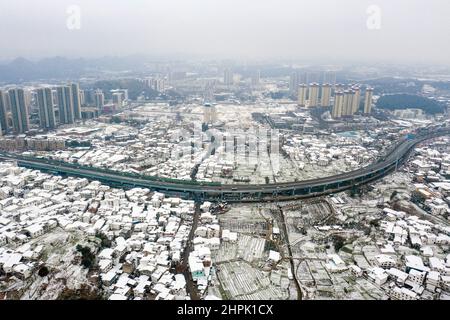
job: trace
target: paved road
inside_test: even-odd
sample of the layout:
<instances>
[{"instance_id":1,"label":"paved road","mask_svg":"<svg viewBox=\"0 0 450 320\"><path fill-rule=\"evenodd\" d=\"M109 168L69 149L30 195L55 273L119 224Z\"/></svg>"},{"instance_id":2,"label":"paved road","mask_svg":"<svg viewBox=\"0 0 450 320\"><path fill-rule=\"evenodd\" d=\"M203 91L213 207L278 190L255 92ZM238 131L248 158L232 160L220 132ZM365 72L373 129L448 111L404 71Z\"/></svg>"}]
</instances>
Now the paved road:
<instances>
[{"instance_id":1,"label":"paved road","mask_svg":"<svg viewBox=\"0 0 450 320\"><path fill-rule=\"evenodd\" d=\"M196 284L193 280L190 271L188 263L189 255L193 248L193 240L195 232L197 228L199 218L200 214L200 203L196 202L195 207L195 211L193 217L192 225L186 245L183 254L182 263L181 268L185 277L186 283L186 288L191 300L198 300L200 299Z\"/></svg>"},{"instance_id":2,"label":"paved road","mask_svg":"<svg viewBox=\"0 0 450 320\"><path fill-rule=\"evenodd\" d=\"M291 245L289 238L289 235L285 219L285 214L281 206L277 204L277 209L279 217L279 223L281 227L283 234L284 241L287 246L291 271L296 288L297 292L297 299L302 301L303 297L302 291L297 278L294 260L293 259L293 255Z\"/></svg>"}]
</instances>

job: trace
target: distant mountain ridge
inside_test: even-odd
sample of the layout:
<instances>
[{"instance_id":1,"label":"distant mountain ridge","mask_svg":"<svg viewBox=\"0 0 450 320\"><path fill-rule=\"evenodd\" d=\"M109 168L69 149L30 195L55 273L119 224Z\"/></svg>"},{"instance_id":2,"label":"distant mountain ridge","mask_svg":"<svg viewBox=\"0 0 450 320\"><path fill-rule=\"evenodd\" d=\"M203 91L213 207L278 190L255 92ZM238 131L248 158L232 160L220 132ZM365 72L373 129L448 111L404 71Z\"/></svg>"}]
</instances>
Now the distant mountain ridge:
<instances>
[{"instance_id":1,"label":"distant mountain ridge","mask_svg":"<svg viewBox=\"0 0 450 320\"><path fill-rule=\"evenodd\" d=\"M59 57L45 58L35 62L19 57L8 63L0 64L0 82L9 83L18 83L43 79L62 79L79 78L88 72L104 70L118 71L125 70L138 70L142 71L144 65L147 60L145 57L132 56L128 57L108 57L93 59L71 59L63 57Z\"/></svg>"}]
</instances>

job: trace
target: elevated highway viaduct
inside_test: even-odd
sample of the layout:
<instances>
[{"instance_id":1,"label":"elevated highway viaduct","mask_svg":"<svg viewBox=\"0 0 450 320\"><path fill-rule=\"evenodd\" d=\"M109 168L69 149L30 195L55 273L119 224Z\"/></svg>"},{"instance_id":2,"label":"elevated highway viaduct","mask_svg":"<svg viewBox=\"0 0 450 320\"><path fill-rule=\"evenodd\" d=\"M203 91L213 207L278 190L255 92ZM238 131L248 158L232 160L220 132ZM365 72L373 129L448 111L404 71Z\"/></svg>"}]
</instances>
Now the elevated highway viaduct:
<instances>
[{"instance_id":1,"label":"elevated highway viaduct","mask_svg":"<svg viewBox=\"0 0 450 320\"><path fill-rule=\"evenodd\" d=\"M29 157L10 153L0 152L0 159L16 161L19 166L40 170L47 173L85 178L92 180L97 180L108 185L127 189L137 187L147 188L175 196L190 199L213 201L244 202L281 201L316 197L340 192L372 182L383 177L398 168L407 158L416 145L426 140L441 136L450 134L450 128L445 127L437 130L426 130L413 137L403 139L399 142L388 152L376 162L357 170L331 176L303 181L257 185L238 185L211 183L203 183L190 181L149 177L68 163L64 162L35 157Z\"/></svg>"}]
</instances>

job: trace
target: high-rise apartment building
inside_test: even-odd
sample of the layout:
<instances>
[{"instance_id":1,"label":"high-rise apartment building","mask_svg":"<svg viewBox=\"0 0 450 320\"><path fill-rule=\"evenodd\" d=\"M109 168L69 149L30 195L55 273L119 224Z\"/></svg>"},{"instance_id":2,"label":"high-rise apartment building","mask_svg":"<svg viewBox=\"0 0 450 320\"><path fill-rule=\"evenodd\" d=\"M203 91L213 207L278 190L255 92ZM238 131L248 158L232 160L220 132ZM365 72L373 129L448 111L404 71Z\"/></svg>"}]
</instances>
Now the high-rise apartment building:
<instances>
[{"instance_id":1,"label":"high-rise apartment building","mask_svg":"<svg viewBox=\"0 0 450 320\"><path fill-rule=\"evenodd\" d=\"M358 86L354 86L352 89L354 92L352 100L352 115L358 112L360 104L360 89Z\"/></svg>"},{"instance_id":2,"label":"high-rise apartment building","mask_svg":"<svg viewBox=\"0 0 450 320\"><path fill-rule=\"evenodd\" d=\"M52 129L56 128L56 124L55 113L53 103L52 90L49 88L41 88L36 91L37 95L37 103L39 111L39 119L41 128Z\"/></svg>"},{"instance_id":3,"label":"high-rise apartment building","mask_svg":"<svg viewBox=\"0 0 450 320\"><path fill-rule=\"evenodd\" d=\"M7 116L7 95L5 91L0 90L0 119L1 133L4 134L8 133Z\"/></svg>"},{"instance_id":4,"label":"high-rise apartment building","mask_svg":"<svg viewBox=\"0 0 450 320\"><path fill-rule=\"evenodd\" d=\"M61 124L73 124L75 119L74 109L73 107L73 103L72 86L62 86L57 88L58 112L59 110L59 120Z\"/></svg>"},{"instance_id":5,"label":"high-rise apartment building","mask_svg":"<svg viewBox=\"0 0 450 320\"><path fill-rule=\"evenodd\" d=\"M72 99L74 118L76 120L80 120L81 118L81 104L80 93L79 84L75 83L73 83L69 86L71 86L72 94Z\"/></svg>"},{"instance_id":6,"label":"high-rise apartment building","mask_svg":"<svg viewBox=\"0 0 450 320\"><path fill-rule=\"evenodd\" d=\"M324 107L329 107L331 104L331 88L332 88L331 84L330 84L327 83L322 85L321 98L321 106Z\"/></svg>"},{"instance_id":7,"label":"high-rise apartment building","mask_svg":"<svg viewBox=\"0 0 450 320\"><path fill-rule=\"evenodd\" d=\"M165 90L165 80L161 78L158 78L154 80L154 90L158 91L159 92L164 92Z\"/></svg>"},{"instance_id":8,"label":"high-rise apartment building","mask_svg":"<svg viewBox=\"0 0 450 320\"><path fill-rule=\"evenodd\" d=\"M334 119L342 117L344 94L342 91L336 91L335 94L334 100L334 104L332 109L332 113L331 114Z\"/></svg>"},{"instance_id":9,"label":"high-rise apartment building","mask_svg":"<svg viewBox=\"0 0 450 320\"><path fill-rule=\"evenodd\" d=\"M25 93L23 89L19 89L10 89L8 92L9 100L11 109L13 129L14 133L18 134L27 132L29 130L29 126L28 109L26 105L25 99Z\"/></svg>"},{"instance_id":10,"label":"high-rise apartment building","mask_svg":"<svg viewBox=\"0 0 450 320\"><path fill-rule=\"evenodd\" d=\"M114 92L112 96L113 104L114 104L116 109L121 109L123 105L123 93L119 92Z\"/></svg>"},{"instance_id":11,"label":"high-rise apartment building","mask_svg":"<svg viewBox=\"0 0 450 320\"><path fill-rule=\"evenodd\" d=\"M304 107L306 106L307 94L307 85L305 84L300 84L298 88L298 105L302 107Z\"/></svg>"},{"instance_id":12,"label":"high-rise apartment building","mask_svg":"<svg viewBox=\"0 0 450 320\"><path fill-rule=\"evenodd\" d=\"M373 88L368 87L367 89L366 87L364 106L364 114L370 114L372 110L373 89Z\"/></svg>"},{"instance_id":13,"label":"high-rise apartment building","mask_svg":"<svg viewBox=\"0 0 450 320\"><path fill-rule=\"evenodd\" d=\"M260 70L256 70L253 75L252 74L251 81L252 85L257 86L255 85L259 85L260 81Z\"/></svg>"},{"instance_id":14,"label":"high-rise apartment building","mask_svg":"<svg viewBox=\"0 0 450 320\"><path fill-rule=\"evenodd\" d=\"M298 72L292 72L290 76L289 83L289 91L290 95L298 96L298 92L297 90L300 88L298 88L299 82L299 76Z\"/></svg>"},{"instance_id":15,"label":"high-rise apartment building","mask_svg":"<svg viewBox=\"0 0 450 320\"><path fill-rule=\"evenodd\" d=\"M122 102L124 102L128 100L128 89L112 89L114 90L110 90L111 95L114 96L114 94L118 93L122 95L121 96Z\"/></svg>"},{"instance_id":16,"label":"high-rise apartment building","mask_svg":"<svg viewBox=\"0 0 450 320\"><path fill-rule=\"evenodd\" d=\"M228 68L227 67L224 71L224 84L227 85L232 85L234 81L233 80L233 72Z\"/></svg>"},{"instance_id":17,"label":"high-rise apartment building","mask_svg":"<svg viewBox=\"0 0 450 320\"><path fill-rule=\"evenodd\" d=\"M351 116L352 114L352 100L354 92L351 90L345 90L344 93L343 99L343 103L342 116Z\"/></svg>"},{"instance_id":18,"label":"high-rise apartment building","mask_svg":"<svg viewBox=\"0 0 450 320\"><path fill-rule=\"evenodd\" d=\"M96 90L94 95L95 105L97 109L101 111L103 109L104 105L104 95L102 91L100 90Z\"/></svg>"},{"instance_id":19,"label":"high-rise apartment building","mask_svg":"<svg viewBox=\"0 0 450 320\"><path fill-rule=\"evenodd\" d=\"M52 99L53 105L57 105L58 103L57 91L56 89L52 89Z\"/></svg>"},{"instance_id":20,"label":"high-rise apartment building","mask_svg":"<svg viewBox=\"0 0 450 320\"><path fill-rule=\"evenodd\" d=\"M320 87L318 83L311 83L309 87L309 98L308 96L309 102L309 107L315 107L319 105L319 89Z\"/></svg>"},{"instance_id":21,"label":"high-rise apartment building","mask_svg":"<svg viewBox=\"0 0 450 320\"><path fill-rule=\"evenodd\" d=\"M85 95L85 91L83 90L81 90L79 91L80 95L80 103L81 105L85 105L86 103Z\"/></svg>"}]
</instances>

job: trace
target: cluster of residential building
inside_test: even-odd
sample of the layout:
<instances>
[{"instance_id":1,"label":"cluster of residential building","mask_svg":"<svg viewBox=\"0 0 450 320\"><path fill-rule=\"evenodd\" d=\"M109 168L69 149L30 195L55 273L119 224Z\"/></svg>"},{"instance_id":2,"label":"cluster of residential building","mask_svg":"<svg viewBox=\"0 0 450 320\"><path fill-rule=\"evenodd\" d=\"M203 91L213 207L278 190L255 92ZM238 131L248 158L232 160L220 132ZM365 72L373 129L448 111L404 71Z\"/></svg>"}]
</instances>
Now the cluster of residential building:
<instances>
[{"instance_id":1,"label":"cluster of residential building","mask_svg":"<svg viewBox=\"0 0 450 320\"><path fill-rule=\"evenodd\" d=\"M121 109L128 100L128 89L119 89L111 90L112 100L111 105L105 104L104 93L100 90L96 90L92 102L88 103L85 91L81 90L78 83L70 83L59 86L50 86L26 88L10 88L6 90L0 89L0 127L2 135L13 134L22 134L34 131L39 129L48 130L53 130L62 125L73 124L81 120L94 118L107 109L117 110ZM30 120L35 112L38 120L38 128L34 128ZM89 108L90 105L96 108Z\"/></svg>"},{"instance_id":2,"label":"cluster of residential building","mask_svg":"<svg viewBox=\"0 0 450 320\"><path fill-rule=\"evenodd\" d=\"M147 87L159 92L164 92L166 88L166 82L164 78L162 77L148 77L141 80Z\"/></svg>"},{"instance_id":3,"label":"cluster of residential building","mask_svg":"<svg viewBox=\"0 0 450 320\"><path fill-rule=\"evenodd\" d=\"M152 193L148 190L136 188L129 190L114 189L94 181L90 182L86 179L53 177L35 170L20 168L11 163L1 163L0 170L0 269L7 277L2 280L8 281L15 277L21 281L33 281L40 266L45 265L45 256L56 247L46 238L56 230L83 235L79 244L89 246L95 255L95 265L101 284L101 294L109 299L186 299L186 281L183 275L174 273L176 265L181 262L191 228L194 211L194 201L168 197L160 193ZM89 239L101 238L108 242L93 246ZM209 213L204 212L204 222ZM72 251L76 251L74 242Z\"/></svg>"},{"instance_id":4,"label":"cluster of residential building","mask_svg":"<svg viewBox=\"0 0 450 320\"><path fill-rule=\"evenodd\" d=\"M156 125L152 124L147 125L140 129L124 126L109 126L109 129L97 125L100 130L90 130L86 136L83 132L69 132L67 138L89 140L91 147L72 148L50 153L39 153L40 155L60 160L83 165L110 169L148 175L156 175L164 177L183 177L189 179L192 168L194 165L190 158L177 159L176 155L173 155L178 145L173 133L176 129L171 129L170 123L160 123Z\"/></svg>"},{"instance_id":5,"label":"cluster of residential building","mask_svg":"<svg viewBox=\"0 0 450 320\"><path fill-rule=\"evenodd\" d=\"M410 158L398 171L381 180L355 197L350 194L342 193L330 197L326 200L332 207L329 218L319 218L316 225L308 226L307 213L313 212L300 204L304 233L294 232L291 244L294 255L304 258L296 274L306 299L326 298L345 299L388 299L413 300L450 299L450 257L448 253L450 246L450 232L448 198L448 137L442 137L427 142L425 146L417 147ZM288 211L287 216L295 216L295 211ZM340 244L335 239L343 240Z\"/></svg>"},{"instance_id":6,"label":"cluster of residential building","mask_svg":"<svg viewBox=\"0 0 450 320\"><path fill-rule=\"evenodd\" d=\"M126 192L127 197L131 196L128 208L122 209L119 198L113 197L106 199L107 205L100 204L95 216L100 218L96 222L98 228L114 241L115 247L105 248L98 254L100 277L106 294L109 295L109 299L120 300L130 299L130 295L135 299L152 298L160 300L186 299L186 280L182 274L174 274L173 268L181 262L191 228L191 222L194 211L194 201L188 201L177 198L167 198L162 194L155 192L149 200L142 199L142 206L136 205L139 201L132 198L146 197L149 190L133 189ZM147 205L143 204L148 201Z\"/></svg>"},{"instance_id":7,"label":"cluster of residential building","mask_svg":"<svg viewBox=\"0 0 450 320\"><path fill-rule=\"evenodd\" d=\"M289 88L291 94L298 97L298 105L301 107L307 107L312 108L320 106L323 107L331 107L331 114L334 119L352 116L359 111L361 100L361 90L359 85L352 84L346 89L344 84L319 83L313 82L308 84L302 83L299 84L298 73L293 73L290 78ZM371 113L373 100L373 88L367 87L365 91L363 111L362 113L367 115ZM335 103L331 103L333 99Z\"/></svg>"},{"instance_id":8,"label":"cluster of residential building","mask_svg":"<svg viewBox=\"0 0 450 320\"><path fill-rule=\"evenodd\" d=\"M286 153L298 169L302 170L307 165L315 165L323 167L329 166L336 161L341 162L340 168L344 171L354 169L369 164L377 158L379 151L375 148L365 148L361 143L365 139L356 139L336 136L333 138L325 138L319 139L311 135L293 135L286 139L286 143L282 146L282 150Z\"/></svg>"},{"instance_id":9,"label":"cluster of residential building","mask_svg":"<svg viewBox=\"0 0 450 320\"><path fill-rule=\"evenodd\" d=\"M351 88L343 91L339 89L335 90L334 103L332 109L331 114L334 119L343 118L352 116L359 111L360 107L361 99L361 91L359 86L352 86ZM373 88L367 87L365 91L364 103L363 110L363 114L367 115L371 113L372 108L373 92Z\"/></svg>"},{"instance_id":10,"label":"cluster of residential building","mask_svg":"<svg viewBox=\"0 0 450 320\"><path fill-rule=\"evenodd\" d=\"M384 241L380 241L380 254L373 256L373 266L366 270L367 276L377 284L384 287L391 298L404 300L431 299L443 291L448 292L450 288L450 256L445 253L450 244L450 227L428 221L413 215L408 215L404 212L385 208L383 212L383 218L380 223L380 231L384 233ZM406 250L405 247L409 247L416 250Z\"/></svg>"},{"instance_id":11,"label":"cluster of residential building","mask_svg":"<svg viewBox=\"0 0 450 320\"><path fill-rule=\"evenodd\" d=\"M417 148L413 158L405 164L405 168L392 177L392 181L381 181L373 194L383 193L392 207L385 206L380 212L379 206L386 201L363 199L359 202L354 200L352 207L344 201L344 195L331 197L333 205L336 209L338 219L342 221L351 220L355 223L369 223L371 232L357 230L347 227L320 226L316 229L329 235L338 234L352 241L345 248L336 253L328 253L326 267L329 272L341 274L343 279L348 272L358 279L368 280L386 295L384 298L407 300L428 299L450 299L450 257L448 253L450 246L450 227L449 220L447 166L448 158L448 138L443 137L427 143L426 147Z\"/></svg>"},{"instance_id":12,"label":"cluster of residential building","mask_svg":"<svg viewBox=\"0 0 450 320\"><path fill-rule=\"evenodd\" d=\"M222 230L216 215L210 212L211 202L204 202L200 208L200 215L197 227L194 231L193 246L193 250L189 253L188 263L192 279L196 283L199 294L203 296L216 270L211 255L218 251L222 242L237 242L237 233L226 229Z\"/></svg>"},{"instance_id":13,"label":"cluster of residential building","mask_svg":"<svg viewBox=\"0 0 450 320\"><path fill-rule=\"evenodd\" d=\"M409 169L414 173L415 189L412 194L413 200L424 209L434 215L440 216L448 220L450 216L450 154L447 146L448 146L450 139L445 136L433 142L426 147L416 149L416 155L414 160L410 162Z\"/></svg>"},{"instance_id":14,"label":"cluster of residential building","mask_svg":"<svg viewBox=\"0 0 450 320\"><path fill-rule=\"evenodd\" d=\"M13 88L5 92L0 92L0 122L2 125L2 131L6 134L10 132L10 127L7 123L12 122L12 132L16 134L27 133L30 129L30 109L32 101L37 105L40 127L44 129L55 129L58 124L73 124L77 120L81 120L81 106L83 102L78 83L72 83L67 85L57 87L53 89L49 87L39 88L33 91L26 90L22 88ZM11 121L8 120L8 111L10 111ZM54 109L56 104L57 110Z\"/></svg>"},{"instance_id":15,"label":"cluster of residential building","mask_svg":"<svg viewBox=\"0 0 450 320\"><path fill-rule=\"evenodd\" d=\"M11 151L24 151L28 150L45 151L61 150L66 147L64 138L52 136L45 136L41 135L30 137L25 136L27 135L20 135L16 136L0 137L0 150Z\"/></svg>"},{"instance_id":16,"label":"cluster of residential building","mask_svg":"<svg viewBox=\"0 0 450 320\"><path fill-rule=\"evenodd\" d=\"M315 228L329 239L335 234L351 240L344 247L335 252L330 249L318 255L320 242L314 241L305 246L305 258L309 267L309 272L317 270L308 277L308 271L304 270L296 276L302 279L307 279L311 277L316 280L316 286L304 280L303 287L307 295L315 296L311 292L311 286L317 294L323 294L328 291L336 298L343 298L353 296L359 299L370 297L380 299L408 300L429 299L447 299L450 295L450 257L447 252L450 245L450 226L431 222L406 213L386 207L381 212L379 218L379 226L375 227L374 236L368 239L363 233L340 226L318 226ZM336 284L336 288L332 291L325 281L331 281ZM366 292L364 288L368 286L367 281L374 287L373 292ZM323 266L327 273L322 275L318 272ZM363 216L367 217L373 214L369 212L364 212ZM312 257L310 252L315 252ZM323 261L321 266L319 260Z\"/></svg>"},{"instance_id":17,"label":"cluster of residential building","mask_svg":"<svg viewBox=\"0 0 450 320\"><path fill-rule=\"evenodd\" d=\"M255 165L265 168L269 168L269 161L267 151L261 148L258 156L253 152L255 156L246 154L247 150L242 145L237 152L225 147L226 141L221 144L209 141L206 133L200 131L196 137L190 132L181 130L182 127L176 124L173 119L156 123L150 123L137 128L125 125L105 125L90 121L86 125L75 128L58 129L53 137L84 141L89 141L89 147L84 146L68 148L55 152L36 152L37 155L78 164L146 175L189 180L193 178L199 181L209 181L248 182L245 178L251 176L255 171ZM14 148L21 151L28 148ZM37 151L41 149L33 149Z\"/></svg>"}]
</instances>

